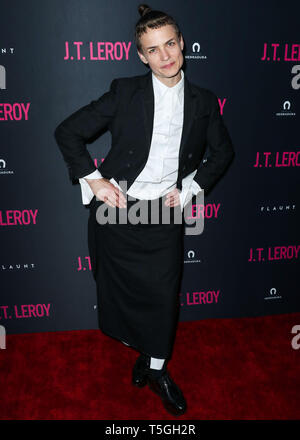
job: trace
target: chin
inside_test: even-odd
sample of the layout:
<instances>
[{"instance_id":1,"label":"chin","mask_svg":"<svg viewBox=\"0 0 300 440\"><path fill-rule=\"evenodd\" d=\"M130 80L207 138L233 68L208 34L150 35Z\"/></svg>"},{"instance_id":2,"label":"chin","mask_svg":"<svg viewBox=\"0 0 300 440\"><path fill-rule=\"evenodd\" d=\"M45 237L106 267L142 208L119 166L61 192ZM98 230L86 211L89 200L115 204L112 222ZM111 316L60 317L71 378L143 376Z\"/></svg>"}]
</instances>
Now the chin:
<instances>
[{"instance_id":1,"label":"chin","mask_svg":"<svg viewBox=\"0 0 300 440\"><path fill-rule=\"evenodd\" d=\"M178 74L180 70L181 69L176 66L173 66L170 70L166 71L165 74L167 76L172 77Z\"/></svg>"}]
</instances>

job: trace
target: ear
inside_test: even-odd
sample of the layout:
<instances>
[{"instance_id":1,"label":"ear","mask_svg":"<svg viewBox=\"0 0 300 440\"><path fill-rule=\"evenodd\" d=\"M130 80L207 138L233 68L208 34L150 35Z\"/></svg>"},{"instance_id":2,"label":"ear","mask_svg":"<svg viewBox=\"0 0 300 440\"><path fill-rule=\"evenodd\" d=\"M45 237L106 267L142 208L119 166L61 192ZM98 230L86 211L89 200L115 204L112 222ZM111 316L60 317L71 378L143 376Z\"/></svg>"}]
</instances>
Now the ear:
<instances>
[{"instance_id":1,"label":"ear","mask_svg":"<svg viewBox=\"0 0 300 440\"><path fill-rule=\"evenodd\" d=\"M138 55L141 60L144 64L148 64L148 61L147 60L142 53L141 53L137 50Z\"/></svg>"}]
</instances>

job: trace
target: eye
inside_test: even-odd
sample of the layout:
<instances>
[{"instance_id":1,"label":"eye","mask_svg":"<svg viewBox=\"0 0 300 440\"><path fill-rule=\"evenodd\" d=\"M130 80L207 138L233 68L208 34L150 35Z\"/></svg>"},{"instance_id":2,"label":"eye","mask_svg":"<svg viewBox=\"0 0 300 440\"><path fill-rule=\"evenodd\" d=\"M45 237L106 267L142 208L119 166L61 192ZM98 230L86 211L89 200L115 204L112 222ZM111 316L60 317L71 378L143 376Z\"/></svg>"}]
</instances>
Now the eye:
<instances>
[{"instance_id":1,"label":"eye","mask_svg":"<svg viewBox=\"0 0 300 440\"><path fill-rule=\"evenodd\" d=\"M172 41L173 42L169 42L169 44L174 45L176 43Z\"/></svg>"}]
</instances>

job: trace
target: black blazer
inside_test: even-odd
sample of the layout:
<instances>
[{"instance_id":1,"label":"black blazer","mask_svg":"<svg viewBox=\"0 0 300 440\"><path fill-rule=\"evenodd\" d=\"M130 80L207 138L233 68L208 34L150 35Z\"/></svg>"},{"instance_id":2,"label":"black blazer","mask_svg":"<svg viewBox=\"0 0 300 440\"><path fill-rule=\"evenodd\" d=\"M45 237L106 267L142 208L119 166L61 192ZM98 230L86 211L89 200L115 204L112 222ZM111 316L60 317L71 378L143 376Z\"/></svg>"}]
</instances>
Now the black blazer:
<instances>
[{"instance_id":1,"label":"black blazer","mask_svg":"<svg viewBox=\"0 0 300 440\"><path fill-rule=\"evenodd\" d=\"M105 159L98 167L103 177L108 179L113 178L118 182L126 180L128 190L144 167L147 161L150 149L153 128L154 108L154 94L152 80L152 70L145 74L133 77L113 79L109 90L97 100L92 101L72 114L57 126L54 136L69 170L69 176L72 182L94 171L96 167L86 147L86 143L94 139L96 134L106 128L110 130L112 137L112 145ZM225 171L235 154L233 148L230 136L221 116L217 98L213 92L190 83L185 74L184 79L184 114L183 127L179 155L178 179L176 183L177 189L182 190L182 179L193 171L197 169L194 179L200 186L206 194ZM207 158L202 160L206 152Z\"/></svg>"}]
</instances>

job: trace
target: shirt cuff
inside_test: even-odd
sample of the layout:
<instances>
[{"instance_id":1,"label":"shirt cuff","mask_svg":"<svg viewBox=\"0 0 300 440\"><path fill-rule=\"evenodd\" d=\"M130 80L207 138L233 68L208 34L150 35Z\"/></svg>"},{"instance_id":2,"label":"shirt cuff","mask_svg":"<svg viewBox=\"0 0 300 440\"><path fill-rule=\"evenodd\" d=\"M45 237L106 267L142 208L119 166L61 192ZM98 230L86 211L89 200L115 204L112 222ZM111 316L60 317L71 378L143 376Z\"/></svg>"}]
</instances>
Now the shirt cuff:
<instances>
[{"instance_id":1,"label":"shirt cuff","mask_svg":"<svg viewBox=\"0 0 300 440\"><path fill-rule=\"evenodd\" d=\"M95 171L83 177L83 179L87 178L88 179L96 179L101 178L103 177L97 168Z\"/></svg>"},{"instance_id":2,"label":"shirt cuff","mask_svg":"<svg viewBox=\"0 0 300 440\"><path fill-rule=\"evenodd\" d=\"M86 178L91 179L98 179L103 177L97 168L95 171L79 179L79 182L81 187L82 203L85 205L91 204L90 203L94 196L94 194L90 186L86 180L85 181Z\"/></svg>"},{"instance_id":3,"label":"shirt cuff","mask_svg":"<svg viewBox=\"0 0 300 440\"><path fill-rule=\"evenodd\" d=\"M198 183L194 180L193 181L193 176L194 176L196 172L194 172L182 179L182 190L179 196L180 198L180 203L182 212L184 208L189 202L192 198L194 194L195 195L200 191L202 190Z\"/></svg>"},{"instance_id":4,"label":"shirt cuff","mask_svg":"<svg viewBox=\"0 0 300 440\"><path fill-rule=\"evenodd\" d=\"M203 190L202 189L198 183L193 179L191 186L191 190L193 193L193 195L195 195L199 192Z\"/></svg>"},{"instance_id":5,"label":"shirt cuff","mask_svg":"<svg viewBox=\"0 0 300 440\"><path fill-rule=\"evenodd\" d=\"M79 182L81 186L82 202L85 205L91 204L90 203L94 196L94 194L89 184L85 179L85 178L94 179L102 178L103 177L99 171L100 170L95 170L94 172L84 177L79 179ZM112 178L109 181L116 187L121 191L122 191L122 189L115 180L116 179Z\"/></svg>"}]
</instances>

